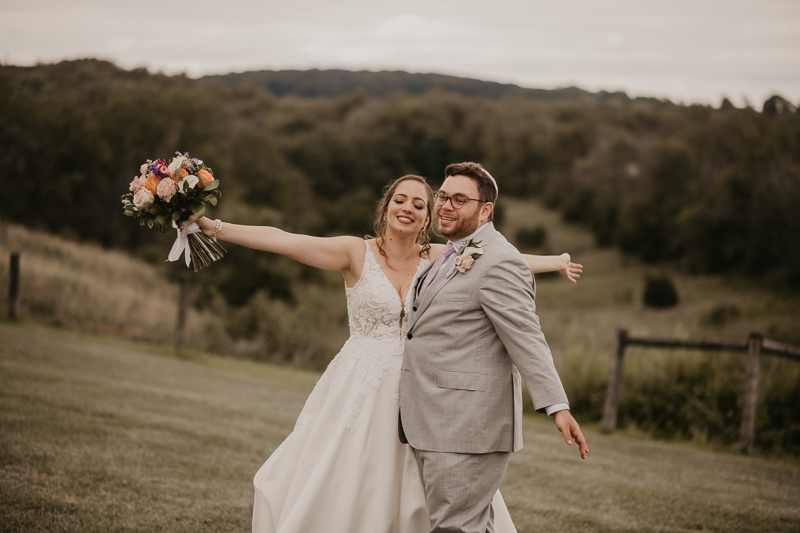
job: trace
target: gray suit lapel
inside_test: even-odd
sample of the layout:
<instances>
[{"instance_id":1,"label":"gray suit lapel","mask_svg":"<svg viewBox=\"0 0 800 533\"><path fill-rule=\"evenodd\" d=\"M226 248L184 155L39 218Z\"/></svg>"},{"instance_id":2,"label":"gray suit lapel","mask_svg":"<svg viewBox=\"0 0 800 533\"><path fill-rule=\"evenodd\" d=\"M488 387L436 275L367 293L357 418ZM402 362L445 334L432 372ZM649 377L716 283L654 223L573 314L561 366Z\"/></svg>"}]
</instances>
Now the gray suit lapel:
<instances>
[{"instance_id":1,"label":"gray suit lapel","mask_svg":"<svg viewBox=\"0 0 800 533\"><path fill-rule=\"evenodd\" d=\"M456 270L449 276L447 276L447 271L443 272L440 271L436 278L428 287L422 295L415 298L413 305L417 310L411 318L409 326L409 330L413 327L430 304L435 296L441 290L452 280L459 274ZM481 241L481 247L486 247L497 232L494 228L493 223L488 224L474 239ZM426 270L424 274L419 277L415 289L416 294L420 282L429 271L432 266L432 263ZM451 258L442 265L443 270L446 266L449 271L448 263L453 259Z\"/></svg>"}]
</instances>

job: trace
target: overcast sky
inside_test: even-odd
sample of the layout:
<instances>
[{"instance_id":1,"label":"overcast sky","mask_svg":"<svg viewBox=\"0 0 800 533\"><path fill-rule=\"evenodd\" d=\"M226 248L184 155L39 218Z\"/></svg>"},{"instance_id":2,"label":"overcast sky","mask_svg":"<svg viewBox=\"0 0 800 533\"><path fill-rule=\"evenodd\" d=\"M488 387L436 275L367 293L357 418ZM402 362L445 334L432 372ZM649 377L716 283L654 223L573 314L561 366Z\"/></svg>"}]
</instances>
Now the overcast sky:
<instances>
[{"instance_id":1,"label":"overcast sky","mask_svg":"<svg viewBox=\"0 0 800 533\"><path fill-rule=\"evenodd\" d=\"M433 72L547 88L576 85L589 90L623 90L632 95L665 97L677 102L718 103L724 95L740 106L746 99L756 107L774 92L800 104L800 0L487 0L479 2L472 0L224 0L0 0L0 62L23 66L69 58L100 57L126 67L146 66L152 71L185 72L191 76L246 70L328 68Z\"/></svg>"}]
</instances>

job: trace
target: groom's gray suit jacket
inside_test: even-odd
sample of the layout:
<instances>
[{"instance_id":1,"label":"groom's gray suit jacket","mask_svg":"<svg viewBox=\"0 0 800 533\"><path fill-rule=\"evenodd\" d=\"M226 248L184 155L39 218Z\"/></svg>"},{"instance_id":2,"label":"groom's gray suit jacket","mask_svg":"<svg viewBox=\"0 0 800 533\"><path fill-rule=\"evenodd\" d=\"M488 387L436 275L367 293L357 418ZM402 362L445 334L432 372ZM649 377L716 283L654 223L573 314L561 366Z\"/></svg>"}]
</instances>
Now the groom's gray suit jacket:
<instances>
[{"instance_id":1,"label":"groom's gray suit jacket","mask_svg":"<svg viewBox=\"0 0 800 533\"><path fill-rule=\"evenodd\" d=\"M520 373L524 379L536 409L541 411L547 406L568 401L535 312L535 287L530 269L519 252L490 223L474 239L480 241L484 252L464 274L455 272L447 276L452 259L445 264L434 281L421 296L416 295L409 317L409 330L405 346L400 387L400 439L419 450L461 453L515 452L522 447L522 396Z\"/></svg>"}]
</instances>

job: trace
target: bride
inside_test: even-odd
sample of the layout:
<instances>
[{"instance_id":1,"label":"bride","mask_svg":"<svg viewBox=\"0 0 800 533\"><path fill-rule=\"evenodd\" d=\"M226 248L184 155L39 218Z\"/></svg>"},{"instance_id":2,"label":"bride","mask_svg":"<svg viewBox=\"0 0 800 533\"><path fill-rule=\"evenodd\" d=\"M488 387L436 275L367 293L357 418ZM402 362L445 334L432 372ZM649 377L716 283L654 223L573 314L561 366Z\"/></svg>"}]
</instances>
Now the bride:
<instances>
[{"instance_id":1,"label":"bride","mask_svg":"<svg viewBox=\"0 0 800 533\"><path fill-rule=\"evenodd\" d=\"M291 234L272 227L243 226L192 217L207 235L256 249L282 254L308 265L343 273L348 307L350 338L331 362L307 400L294 429L257 472L254 479L253 533L426 533L431 531L423 486L412 449L398 440L399 384L406 329L405 314L412 298L410 287L444 246L429 243L428 228L432 219L433 194L424 177L408 174L388 185L378 207L375 225L376 238L367 240L348 236L325 238ZM570 263L568 254L557 256L525 256L533 272L557 271L575 283L582 266ZM516 532L499 491L493 501L495 531L504 533Z\"/></svg>"}]
</instances>

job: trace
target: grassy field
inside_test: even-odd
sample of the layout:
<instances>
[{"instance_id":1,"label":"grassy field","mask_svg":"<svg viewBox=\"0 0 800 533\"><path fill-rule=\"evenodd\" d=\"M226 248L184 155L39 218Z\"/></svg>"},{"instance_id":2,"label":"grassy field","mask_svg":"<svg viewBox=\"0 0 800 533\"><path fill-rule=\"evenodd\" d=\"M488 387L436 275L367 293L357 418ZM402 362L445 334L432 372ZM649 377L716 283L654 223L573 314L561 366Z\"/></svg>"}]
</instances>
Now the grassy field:
<instances>
[{"instance_id":1,"label":"grassy field","mask_svg":"<svg viewBox=\"0 0 800 533\"><path fill-rule=\"evenodd\" d=\"M253 474L289 432L318 373L202 354L179 357L158 346L26 325L0 325L0 532L120 531L247 531L250 522ZM700 445L679 445L600 435L587 428L591 451L588 461L581 462L575 449L564 445L548 420L540 416L525 419L525 449L514 455L502 490L520 532L549 531L718 531L723 532L800 531L800 464L795 460L769 460L712 452Z\"/></svg>"},{"instance_id":2,"label":"grassy field","mask_svg":"<svg viewBox=\"0 0 800 533\"><path fill-rule=\"evenodd\" d=\"M800 345L800 295L781 292L754 282L720 277L688 275L670 265L656 269L609 248L597 248L587 230L563 222L559 214L534 201L503 198L504 220L501 229L513 240L520 228L542 227L548 236L543 247L526 251L540 254L568 252L586 268L580 282L574 286L557 275L537 276L537 309L557 366L576 413L582 421L599 421L609 366L618 328L627 328L632 335L701 338L745 339L749 331L758 331L775 340ZM177 287L167 276L164 265L154 265L121 253L61 239L12 224L0 224L0 259L13 250L22 251L22 279L20 313L24 321L171 345L175 328ZM664 438L732 446L740 424L745 361L742 354L671 351L632 347L628 349L621 398L620 427L634 434L642 431ZM245 306L233 309L217 294L203 310L192 308L188 322L189 348L224 355L259 359L321 369L347 338L346 309L340 276L331 272L327 283L295 286L297 301L292 305L270 299L260 292ZM800 455L800 363L765 356L762 363L755 440L760 451ZM660 311L641 304L646 273L664 269L675 282L681 303L675 307ZM664 376L681 386L719 416L712 419L662 381ZM0 287L7 285L8 263L0 260ZM0 310L6 306L6 292L0 289ZM171 239L164 238L165 255Z\"/></svg>"},{"instance_id":3,"label":"grassy field","mask_svg":"<svg viewBox=\"0 0 800 533\"><path fill-rule=\"evenodd\" d=\"M18 315L24 319L75 330L111 335L123 338L144 339L167 344L172 343L177 315L178 286L168 278L165 268L159 268L119 251L106 250L95 244L79 243L13 224L0 223L0 279L3 289L0 293L0 302L5 316L9 270L8 257L11 252L20 252L20 292ZM188 319L188 335L195 344L206 341L205 326L211 322L208 316L191 309Z\"/></svg>"},{"instance_id":4,"label":"grassy field","mask_svg":"<svg viewBox=\"0 0 800 533\"><path fill-rule=\"evenodd\" d=\"M559 214L546 209L536 202L505 199L505 233L513 239L520 228L542 227L548 236L545 245L531 253L570 253L574 261L584 264L584 274L577 285L567 283L559 276L539 276L536 303L541 322L569 396L585 419L599 420L611 356L615 349L617 328L626 328L631 335L656 337L745 339L751 330L776 340L800 346L800 295L761 285L754 281L714 276L691 275L672 265L652 267L610 248L598 248L587 230L564 223ZM721 431L739 434L745 361L743 354L629 347L626 353L625 371L621 393L621 423L635 432L640 429L668 438L676 437L700 442L719 441ZM795 391L800 390L800 364L770 356L762 357L756 431L761 449L783 453L786 449L796 450L800 438ZM679 305L666 309L653 309L642 305L645 275L665 271L673 280L679 296ZM724 430L661 381L659 372L687 389L725 420Z\"/></svg>"}]
</instances>

